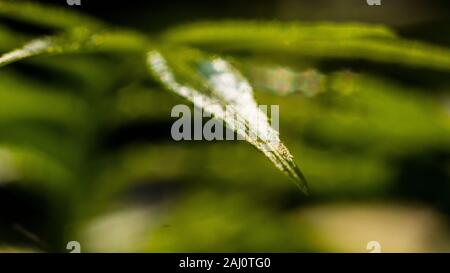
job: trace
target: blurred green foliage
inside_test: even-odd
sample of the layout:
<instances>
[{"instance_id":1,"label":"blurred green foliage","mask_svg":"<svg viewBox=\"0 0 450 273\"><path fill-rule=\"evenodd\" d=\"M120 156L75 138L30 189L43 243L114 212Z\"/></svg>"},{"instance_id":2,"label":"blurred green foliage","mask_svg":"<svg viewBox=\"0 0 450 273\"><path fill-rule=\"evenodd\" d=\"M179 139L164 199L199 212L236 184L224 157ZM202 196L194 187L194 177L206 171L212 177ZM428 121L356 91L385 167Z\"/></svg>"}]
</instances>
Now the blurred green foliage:
<instances>
[{"instance_id":1,"label":"blurred green foliage","mask_svg":"<svg viewBox=\"0 0 450 273\"><path fill-rule=\"evenodd\" d=\"M405 39L388 27L358 23L295 23L234 21L187 24L149 35L126 29L115 28L90 17L63 9L17 1L0 1L0 17L44 29L46 33L28 33L7 20L0 25L0 51L21 53L0 61L1 65L20 60L0 69L0 198L6 214L0 217L0 246L41 251L64 251L66 242L77 240L90 251L328 251L330 243L307 220L299 219L298 210L320 202L380 200L387 203L404 200L422 202L439 210L448 218L450 210L450 137L449 100L450 47ZM304 196L258 152L243 142L175 142L170 139L171 107L184 101L168 92L146 69L146 54L149 49L162 51L180 78L189 85L200 88L204 85L198 72L185 67L187 60L208 54L225 58L242 72L255 88L258 104L280 104L281 137L310 181L311 196ZM100 242L118 240L106 231L131 220L140 237L125 247L108 248ZM124 208L142 208L144 212L131 219L123 217L99 230L94 224L107 214ZM24 42L30 40L47 45L20 52ZM38 242L11 227L18 224L38 236Z\"/></svg>"}]
</instances>

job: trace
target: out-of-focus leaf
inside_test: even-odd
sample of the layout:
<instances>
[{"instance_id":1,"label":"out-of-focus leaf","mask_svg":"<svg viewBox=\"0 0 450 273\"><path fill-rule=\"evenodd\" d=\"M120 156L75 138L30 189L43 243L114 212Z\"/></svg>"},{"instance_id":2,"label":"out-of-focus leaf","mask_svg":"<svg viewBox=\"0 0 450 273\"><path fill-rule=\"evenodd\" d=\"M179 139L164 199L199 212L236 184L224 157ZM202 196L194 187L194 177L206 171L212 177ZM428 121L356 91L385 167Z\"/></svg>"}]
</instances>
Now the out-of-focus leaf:
<instances>
[{"instance_id":1,"label":"out-of-focus leaf","mask_svg":"<svg viewBox=\"0 0 450 273\"><path fill-rule=\"evenodd\" d=\"M36 56L74 53L79 52L104 51L121 52L138 52L144 50L147 45L147 39L140 35L132 32L123 31L107 32L95 32L83 27L76 28L61 35L37 39L28 43L23 47L7 53L0 57L0 67L10 63Z\"/></svg>"},{"instance_id":2,"label":"out-of-focus leaf","mask_svg":"<svg viewBox=\"0 0 450 273\"><path fill-rule=\"evenodd\" d=\"M41 253L41 251L37 249L31 247L15 246L2 246L0 249L0 253Z\"/></svg>"},{"instance_id":3,"label":"out-of-focus leaf","mask_svg":"<svg viewBox=\"0 0 450 273\"><path fill-rule=\"evenodd\" d=\"M311 246L311 236L304 236L308 229L306 225L300 226L291 225L285 215L280 215L280 213L264 207L264 205L242 194L237 193L224 195L220 192L202 190L183 197L171 210L172 214L161 217L149 231L146 242L145 252L168 252L172 251L189 252L217 251L221 252L276 251L307 251ZM205 229L211 232L212 236L200 236ZM221 202L214 202L218 197ZM272 221L275 217L278 221Z\"/></svg>"},{"instance_id":4,"label":"out-of-focus leaf","mask_svg":"<svg viewBox=\"0 0 450 273\"><path fill-rule=\"evenodd\" d=\"M191 184L192 188L201 189L218 187L232 191L238 186L240 190L247 191L256 198L263 196L268 192L275 196L282 192L290 192L290 185L286 183L278 183L279 175L277 168L264 168L266 163L264 157L255 157L252 151L242 144L221 142L211 145L206 144L200 151L196 145L172 145L168 144L134 145L118 152L116 160L111 160L103 167L97 192L104 200L121 192L127 187L145 183L149 185L163 181L168 184L195 178ZM301 154L307 159L302 166L307 169L309 176L314 182L310 187L316 196L330 196L345 193L351 193L355 195L387 191L394 174L389 166L385 164L382 157L375 155L348 154L341 152L308 147L307 143L298 140L299 135L290 137L294 144L289 147L294 154ZM223 171L226 165L228 170ZM200 167L198 162L202 162Z\"/></svg>"},{"instance_id":5,"label":"out-of-focus leaf","mask_svg":"<svg viewBox=\"0 0 450 273\"><path fill-rule=\"evenodd\" d=\"M86 150L85 148L87 140L86 139L87 132L80 130L85 128L78 129L77 131L63 130L56 126L49 126L48 123L32 121L14 120L9 120L4 122L0 122L0 143L7 147L10 146L19 146L24 148L35 149L44 153L65 165L70 166L79 166L79 162L83 162Z\"/></svg>"},{"instance_id":6,"label":"out-of-focus leaf","mask_svg":"<svg viewBox=\"0 0 450 273\"><path fill-rule=\"evenodd\" d=\"M411 41L399 38L391 31L384 27L359 24L293 24L271 23L226 22L224 23L205 23L186 25L170 30L163 35L164 40L175 43L186 44L214 50L229 52L243 51L264 54L287 54L294 56L321 58L354 58L374 61L445 70L450 70L450 50L416 41Z\"/></svg>"},{"instance_id":7,"label":"out-of-focus leaf","mask_svg":"<svg viewBox=\"0 0 450 273\"><path fill-rule=\"evenodd\" d=\"M13 49L15 47L19 46L24 40L24 36L14 32L9 29L5 27L0 25L0 51L5 51Z\"/></svg>"},{"instance_id":8,"label":"out-of-focus leaf","mask_svg":"<svg viewBox=\"0 0 450 273\"><path fill-rule=\"evenodd\" d=\"M109 109L110 118L112 119L113 123L118 123L120 124L134 121L135 120L169 120L167 113L169 113L173 106L177 104L177 98L176 98L165 90L146 87L146 86L136 84L132 84L118 90L117 97L112 98L108 105L114 105L115 107Z\"/></svg>"},{"instance_id":9,"label":"out-of-focus leaf","mask_svg":"<svg viewBox=\"0 0 450 273\"><path fill-rule=\"evenodd\" d=\"M302 71L298 71L285 67L280 66L274 67L268 67L251 65L245 67L249 79L256 90L263 91L282 96L298 93L308 97L313 97L325 91L326 76L314 69L309 69Z\"/></svg>"},{"instance_id":10,"label":"out-of-focus leaf","mask_svg":"<svg viewBox=\"0 0 450 273\"><path fill-rule=\"evenodd\" d=\"M58 29L70 28L82 26L97 27L101 27L102 23L89 16L83 15L66 8L59 8L52 6L28 2L15 0L14 1L0 0L0 17L10 18L31 24L41 26Z\"/></svg>"},{"instance_id":11,"label":"out-of-focus leaf","mask_svg":"<svg viewBox=\"0 0 450 273\"><path fill-rule=\"evenodd\" d=\"M27 120L37 120L56 123L64 125L70 128L79 128L84 124L89 112L87 103L78 97L69 95L47 86L43 87L27 81L23 77L19 77L12 73L7 73L3 72L0 76L0 121Z\"/></svg>"},{"instance_id":12,"label":"out-of-focus leaf","mask_svg":"<svg viewBox=\"0 0 450 273\"><path fill-rule=\"evenodd\" d=\"M67 191L69 184L74 181L74 174L65 166L42 152L32 149L9 145L5 148L0 142L0 184L3 183L19 181L28 183L35 182L39 182L39 185L44 185L46 190L54 192ZM33 188L41 188L36 186Z\"/></svg>"},{"instance_id":13,"label":"out-of-focus leaf","mask_svg":"<svg viewBox=\"0 0 450 273\"><path fill-rule=\"evenodd\" d=\"M87 93L96 94L100 94L112 88L119 80L123 73L123 66L120 65L112 66L115 62L90 54L81 54L71 55L66 55L50 56L32 59L26 61L27 68L35 69L53 77L57 79L57 84L67 89L72 89L74 94L79 95L83 95ZM41 77L33 80L46 83L46 77Z\"/></svg>"},{"instance_id":14,"label":"out-of-focus leaf","mask_svg":"<svg viewBox=\"0 0 450 273\"><path fill-rule=\"evenodd\" d=\"M279 133L271 127L266 116L258 106L253 96L253 89L244 77L227 62L220 58L209 58L196 53L179 49L176 61L185 71L180 73L192 74L204 86L202 90L193 88L189 83L180 82L175 70L171 68L167 60L161 53L154 51L149 51L147 62L150 70L154 76L168 89L193 103L195 107L199 108L225 123L228 127L265 154L273 163L279 169L292 178L303 192L307 192L306 180L296 165L291 154L279 138Z\"/></svg>"},{"instance_id":15,"label":"out-of-focus leaf","mask_svg":"<svg viewBox=\"0 0 450 273\"><path fill-rule=\"evenodd\" d=\"M162 37L170 41L193 43L215 43L228 42L232 39L244 39L249 42L257 40L275 42L283 42L287 43L291 41L306 40L313 37L321 39L336 39L375 38L397 38L396 34L392 30L380 25L370 25L359 23L277 23L275 22L269 23L228 21L226 22L209 22L195 23L174 28L166 32Z\"/></svg>"}]
</instances>

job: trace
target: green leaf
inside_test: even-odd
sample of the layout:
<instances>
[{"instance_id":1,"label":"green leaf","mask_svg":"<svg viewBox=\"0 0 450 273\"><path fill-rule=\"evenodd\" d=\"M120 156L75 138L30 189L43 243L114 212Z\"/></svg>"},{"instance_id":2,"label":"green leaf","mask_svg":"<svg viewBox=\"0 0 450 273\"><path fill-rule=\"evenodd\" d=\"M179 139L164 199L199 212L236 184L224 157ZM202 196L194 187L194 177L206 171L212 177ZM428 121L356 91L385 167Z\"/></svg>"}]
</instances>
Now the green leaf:
<instances>
[{"instance_id":1,"label":"green leaf","mask_svg":"<svg viewBox=\"0 0 450 273\"><path fill-rule=\"evenodd\" d=\"M230 130L236 133L259 150L279 169L292 178L303 192L307 192L306 180L295 163L293 157L287 148L280 140L278 132L271 127L265 114L258 106L253 96L253 89L244 77L226 61L220 58L207 58L196 52L178 49L173 59L177 60L171 64L177 71L172 70L166 58L160 53L156 51L149 51L147 60L148 66L151 72L167 89L192 102L194 106L210 114L215 118L224 122ZM181 83L179 79L184 77L189 76L189 82L200 87L204 89L197 89L188 84ZM180 74L175 75L176 71Z\"/></svg>"},{"instance_id":2,"label":"green leaf","mask_svg":"<svg viewBox=\"0 0 450 273\"><path fill-rule=\"evenodd\" d=\"M139 52L147 48L147 38L133 32L125 31L114 31L108 32L104 31L100 32L90 30L84 27L79 27L66 32L60 35L36 39L28 43L21 48L15 50L5 54L0 57L0 67L21 60L36 56L63 54L82 52L108 51L117 52Z\"/></svg>"},{"instance_id":3,"label":"green leaf","mask_svg":"<svg viewBox=\"0 0 450 273\"><path fill-rule=\"evenodd\" d=\"M448 49L416 41L412 41L399 38L391 31L385 27L360 24L317 23L319 24L234 22L223 22L221 23L198 23L171 29L163 35L163 39L170 42L189 45L222 52L240 52L244 51L261 54L285 54L289 56L320 58L351 58L364 59L372 61L399 64L416 67L421 67L445 70L450 70L450 53Z\"/></svg>"},{"instance_id":4,"label":"green leaf","mask_svg":"<svg viewBox=\"0 0 450 273\"><path fill-rule=\"evenodd\" d=\"M23 43L24 39L23 35L20 35L1 25L0 26L0 51L6 51L18 46L22 43Z\"/></svg>"},{"instance_id":5,"label":"green leaf","mask_svg":"<svg viewBox=\"0 0 450 273\"><path fill-rule=\"evenodd\" d=\"M283 96L298 93L307 97L313 97L326 91L326 75L325 75L317 70L312 68L299 71L291 68L277 65L277 66L260 65L260 64L245 63L239 65L241 69L249 79L251 83L257 91L262 91L271 93L276 95Z\"/></svg>"},{"instance_id":6,"label":"green leaf","mask_svg":"<svg viewBox=\"0 0 450 273\"><path fill-rule=\"evenodd\" d=\"M170 29L162 37L167 40L182 43L215 43L228 42L233 39L245 40L250 42L255 40L268 41L272 43L280 42L287 43L295 41L311 39L326 39L330 40L334 39L377 38L397 38L396 34L391 30L386 27L379 25L371 25L359 23L280 23L274 22L270 23L264 22L227 21L223 22L204 22L188 24Z\"/></svg>"},{"instance_id":7,"label":"green leaf","mask_svg":"<svg viewBox=\"0 0 450 273\"><path fill-rule=\"evenodd\" d=\"M25 78L9 72L2 72L0 75L0 100L2 104L0 108L0 122L16 122L20 120L28 120L49 122L55 124L63 125L67 128L79 129L83 127L86 119L89 115L88 103L77 96L67 94L66 90L49 86L40 86L37 84L29 81Z\"/></svg>"},{"instance_id":8,"label":"green leaf","mask_svg":"<svg viewBox=\"0 0 450 273\"><path fill-rule=\"evenodd\" d=\"M104 24L91 17L83 15L66 8L58 8L54 6L46 5L15 0L13 1L0 0L0 17L3 17L13 19L35 25L57 29L64 29L83 26L88 26L92 28L96 27L100 27Z\"/></svg>"},{"instance_id":9,"label":"green leaf","mask_svg":"<svg viewBox=\"0 0 450 273\"><path fill-rule=\"evenodd\" d=\"M67 167L46 154L35 149L24 148L19 146L8 145L6 148L1 142L0 145L0 185L5 183L19 181L23 183L33 182L37 182L40 184L35 188L42 189L41 185L45 186L44 190L55 191L67 191L68 187L75 181L74 174Z\"/></svg>"}]
</instances>

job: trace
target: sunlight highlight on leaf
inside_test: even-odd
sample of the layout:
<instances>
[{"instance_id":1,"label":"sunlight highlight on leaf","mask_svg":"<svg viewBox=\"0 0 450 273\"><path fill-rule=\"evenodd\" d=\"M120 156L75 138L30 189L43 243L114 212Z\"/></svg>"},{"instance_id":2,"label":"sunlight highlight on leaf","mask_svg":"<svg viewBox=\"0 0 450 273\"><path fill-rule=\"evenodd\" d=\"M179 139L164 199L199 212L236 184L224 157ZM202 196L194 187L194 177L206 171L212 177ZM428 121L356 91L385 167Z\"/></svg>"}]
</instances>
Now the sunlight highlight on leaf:
<instances>
[{"instance_id":1,"label":"sunlight highlight on leaf","mask_svg":"<svg viewBox=\"0 0 450 273\"><path fill-rule=\"evenodd\" d=\"M159 81L168 89L193 103L195 106L212 115L217 119L224 121L228 128L242 137L266 155L275 166L286 174L295 181L297 186L304 192L307 192L306 180L296 165L292 156L284 144L282 144L279 138L279 133L270 126L267 116L263 113L256 103L253 96L253 90L247 80L233 68L224 60L220 58L215 58L211 60L205 60L200 62L199 72L202 77L207 88L210 93L203 92L189 86L179 83L175 77L174 72L170 69L166 60L159 52L155 51L148 52L147 62L150 70Z\"/></svg>"},{"instance_id":2,"label":"sunlight highlight on leaf","mask_svg":"<svg viewBox=\"0 0 450 273\"><path fill-rule=\"evenodd\" d=\"M0 59L0 65L4 65L8 64L17 60L23 59L41 54L45 52L51 52L52 50L52 41L49 39L38 39L40 40L35 40L29 43L22 48L17 50L12 51L3 55Z\"/></svg>"},{"instance_id":3,"label":"sunlight highlight on leaf","mask_svg":"<svg viewBox=\"0 0 450 273\"><path fill-rule=\"evenodd\" d=\"M86 28L81 27L72 30L60 35L36 39L31 41L20 48L7 53L0 57L0 67L21 60L36 56L74 53L78 52L105 51L126 51L130 52L141 51L147 47L147 38L133 32L126 31L104 32L94 32Z\"/></svg>"}]
</instances>

